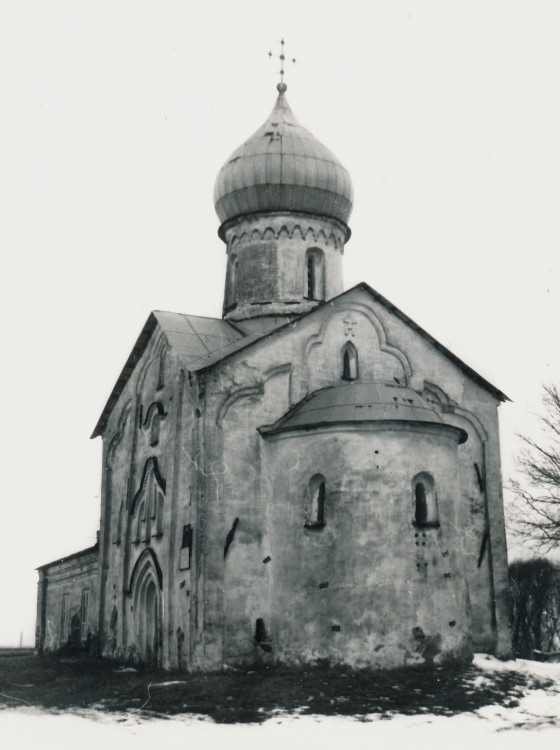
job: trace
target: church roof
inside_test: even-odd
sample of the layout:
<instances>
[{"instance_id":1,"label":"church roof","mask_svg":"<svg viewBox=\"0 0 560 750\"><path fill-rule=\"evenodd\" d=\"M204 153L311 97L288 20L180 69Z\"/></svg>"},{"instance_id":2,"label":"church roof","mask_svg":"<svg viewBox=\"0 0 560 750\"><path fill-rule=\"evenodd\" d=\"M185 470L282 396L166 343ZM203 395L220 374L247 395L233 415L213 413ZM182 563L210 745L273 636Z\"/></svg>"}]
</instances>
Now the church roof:
<instances>
[{"instance_id":1,"label":"church roof","mask_svg":"<svg viewBox=\"0 0 560 750\"><path fill-rule=\"evenodd\" d=\"M181 358L187 370L197 372L206 370L256 342L293 327L299 320L319 312L323 306L319 306L313 310L265 332L245 332L241 326L222 319L203 317L170 312L152 311L115 385L91 437L102 435L112 410L150 339L155 328L159 325L165 334L169 344ZM380 294L363 282L324 304L335 305L358 289L362 289L425 339L468 376L500 401L509 401L509 397L480 375Z\"/></svg>"},{"instance_id":2,"label":"church roof","mask_svg":"<svg viewBox=\"0 0 560 750\"><path fill-rule=\"evenodd\" d=\"M261 334L247 335L235 325L225 320L170 312L153 311L148 318L116 383L91 437L94 438L103 433L111 412L151 337L155 329L159 325L166 337L169 344L185 364L186 368L193 371L204 368L225 357L232 351L243 347L256 338L260 338Z\"/></svg>"},{"instance_id":3,"label":"church roof","mask_svg":"<svg viewBox=\"0 0 560 750\"><path fill-rule=\"evenodd\" d=\"M342 385L326 387L310 394L297 404L275 423L258 429L263 435L267 435L294 429L309 429L315 427L342 423L389 422L418 423L444 425L443 421L437 412L413 390L404 386L374 382L355 382ZM460 444L466 441L467 435L462 429L453 427L457 431Z\"/></svg>"},{"instance_id":4,"label":"church roof","mask_svg":"<svg viewBox=\"0 0 560 750\"><path fill-rule=\"evenodd\" d=\"M57 559L37 567L36 570L44 570L55 565L59 565L72 560L98 553L99 549L99 544L97 543L94 545Z\"/></svg>"},{"instance_id":5,"label":"church roof","mask_svg":"<svg viewBox=\"0 0 560 750\"><path fill-rule=\"evenodd\" d=\"M285 87L280 83L278 98L268 119L247 141L237 148L222 167L215 182L214 199L217 214L222 222L250 213L266 211L297 211L333 217L346 224L352 211L353 193L349 173L329 149L317 140L295 117L285 97Z\"/></svg>"}]
</instances>

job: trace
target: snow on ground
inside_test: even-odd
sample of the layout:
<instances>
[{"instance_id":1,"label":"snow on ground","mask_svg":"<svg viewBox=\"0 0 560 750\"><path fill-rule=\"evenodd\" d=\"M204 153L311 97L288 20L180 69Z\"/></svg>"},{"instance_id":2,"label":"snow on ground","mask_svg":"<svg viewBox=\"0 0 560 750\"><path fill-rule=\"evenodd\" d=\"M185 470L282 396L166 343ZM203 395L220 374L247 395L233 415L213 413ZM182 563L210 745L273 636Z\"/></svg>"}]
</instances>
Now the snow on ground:
<instances>
[{"instance_id":1,"label":"snow on ground","mask_svg":"<svg viewBox=\"0 0 560 750\"><path fill-rule=\"evenodd\" d=\"M97 750L104 745L108 748L152 750L154 744L169 743L170 747L194 746L198 749L226 747L230 750L285 750L286 746L295 748L309 746L327 750L331 748L400 750L408 745L433 750L469 750L487 748L494 750L526 750L529 742L537 743L539 750L556 750L560 742L560 665L523 661L501 662L491 657L478 655L473 663L486 673L479 680L491 680L494 672L509 670L552 681L554 686L545 690L527 688L517 707L487 706L475 712L460 714L449 718L430 715L406 716L398 714L387 716L372 715L365 720L315 716L280 715L260 725L220 725L193 715L163 719L142 718L141 712L124 714L119 718L97 710L57 713L24 708L0 710L0 747L45 750Z\"/></svg>"}]
</instances>

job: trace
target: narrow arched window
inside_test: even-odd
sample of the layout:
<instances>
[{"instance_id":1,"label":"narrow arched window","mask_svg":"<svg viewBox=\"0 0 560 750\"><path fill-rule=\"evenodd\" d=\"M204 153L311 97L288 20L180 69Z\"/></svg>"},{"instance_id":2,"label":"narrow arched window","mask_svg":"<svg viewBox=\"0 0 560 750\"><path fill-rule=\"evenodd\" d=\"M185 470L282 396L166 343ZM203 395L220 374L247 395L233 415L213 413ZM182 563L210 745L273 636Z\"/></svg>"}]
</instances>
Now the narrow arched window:
<instances>
[{"instance_id":1,"label":"narrow arched window","mask_svg":"<svg viewBox=\"0 0 560 750\"><path fill-rule=\"evenodd\" d=\"M437 499L435 483L432 476L426 472L422 472L413 478L412 484L414 515L414 525L422 527L435 527L439 526Z\"/></svg>"},{"instance_id":2,"label":"narrow arched window","mask_svg":"<svg viewBox=\"0 0 560 750\"><path fill-rule=\"evenodd\" d=\"M327 485L325 477L321 474L317 474L312 477L309 484L305 528L320 529L324 527L326 522L326 511Z\"/></svg>"},{"instance_id":3,"label":"narrow arched window","mask_svg":"<svg viewBox=\"0 0 560 750\"><path fill-rule=\"evenodd\" d=\"M307 259L307 295L308 299L314 300L316 297L316 260L313 255L309 255Z\"/></svg>"},{"instance_id":4,"label":"narrow arched window","mask_svg":"<svg viewBox=\"0 0 560 750\"><path fill-rule=\"evenodd\" d=\"M88 618L89 614L89 589L84 589L82 592L80 613L81 621L81 639L86 640L88 634L89 626Z\"/></svg>"},{"instance_id":5,"label":"narrow arched window","mask_svg":"<svg viewBox=\"0 0 560 750\"><path fill-rule=\"evenodd\" d=\"M343 349L342 378L346 380L355 380L359 377L358 354L356 347L350 342L348 342Z\"/></svg>"},{"instance_id":6,"label":"narrow arched window","mask_svg":"<svg viewBox=\"0 0 560 750\"><path fill-rule=\"evenodd\" d=\"M161 352L159 363L158 376L157 390L161 390L164 386L165 382L165 378L166 360L167 352L165 348Z\"/></svg>"},{"instance_id":7,"label":"narrow arched window","mask_svg":"<svg viewBox=\"0 0 560 750\"><path fill-rule=\"evenodd\" d=\"M415 520L417 524L425 524L428 520L428 511L425 486L422 482L418 482L415 486Z\"/></svg>"},{"instance_id":8,"label":"narrow arched window","mask_svg":"<svg viewBox=\"0 0 560 750\"><path fill-rule=\"evenodd\" d=\"M231 255L229 259L229 270L227 282L227 307L231 306L237 303L238 283L238 259L236 255Z\"/></svg>"},{"instance_id":9,"label":"narrow arched window","mask_svg":"<svg viewBox=\"0 0 560 750\"><path fill-rule=\"evenodd\" d=\"M305 274L306 272L305 283L305 297L309 300L314 300L321 301L325 299L325 283L324 260L324 255L322 251L316 247L307 251L306 255Z\"/></svg>"}]
</instances>

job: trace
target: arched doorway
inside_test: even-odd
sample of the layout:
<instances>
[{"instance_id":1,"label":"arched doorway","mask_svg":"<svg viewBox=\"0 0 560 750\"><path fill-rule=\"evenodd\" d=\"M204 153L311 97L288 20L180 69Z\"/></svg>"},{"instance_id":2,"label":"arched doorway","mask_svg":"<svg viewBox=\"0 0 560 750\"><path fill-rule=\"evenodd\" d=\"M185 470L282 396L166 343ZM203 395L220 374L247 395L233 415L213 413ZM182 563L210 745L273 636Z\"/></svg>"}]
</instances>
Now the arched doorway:
<instances>
[{"instance_id":1,"label":"arched doorway","mask_svg":"<svg viewBox=\"0 0 560 750\"><path fill-rule=\"evenodd\" d=\"M136 643L140 660L147 665L159 666L161 658L162 643L161 604L162 597L161 584L161 572L155 556L152 550L145 550L137 562L132 575L131 586L133 601L134 623Z\"/></svg>"}]
</instances>

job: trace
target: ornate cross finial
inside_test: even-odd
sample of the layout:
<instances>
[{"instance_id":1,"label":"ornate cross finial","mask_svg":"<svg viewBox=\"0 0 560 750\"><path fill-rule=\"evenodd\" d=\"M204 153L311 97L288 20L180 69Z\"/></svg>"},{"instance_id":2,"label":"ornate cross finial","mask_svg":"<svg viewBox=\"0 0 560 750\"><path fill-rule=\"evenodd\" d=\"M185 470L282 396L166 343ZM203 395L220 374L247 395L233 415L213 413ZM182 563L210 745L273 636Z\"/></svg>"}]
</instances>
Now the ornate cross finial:
<instances>
[{"instance_id":1,"label":"ornate cross finial","mask_svg":"<svg viewBox=\"0 0 560 750\"><path fill-rule=\"evenodd\" d=\"M287 90L287 86L284 82L284 73L285 75L284 65L286 58L284 48L285 42L283 37L280 42L281 47L279 55L273 55L272 51L267 52L270 59L274 57L279 59L281 63L280 76L280 82L277 86L278 91L281 93L285 92ZM291 62L295 64L297 59L293 58L292 57Z\"/></svg>"}]
</instances>

